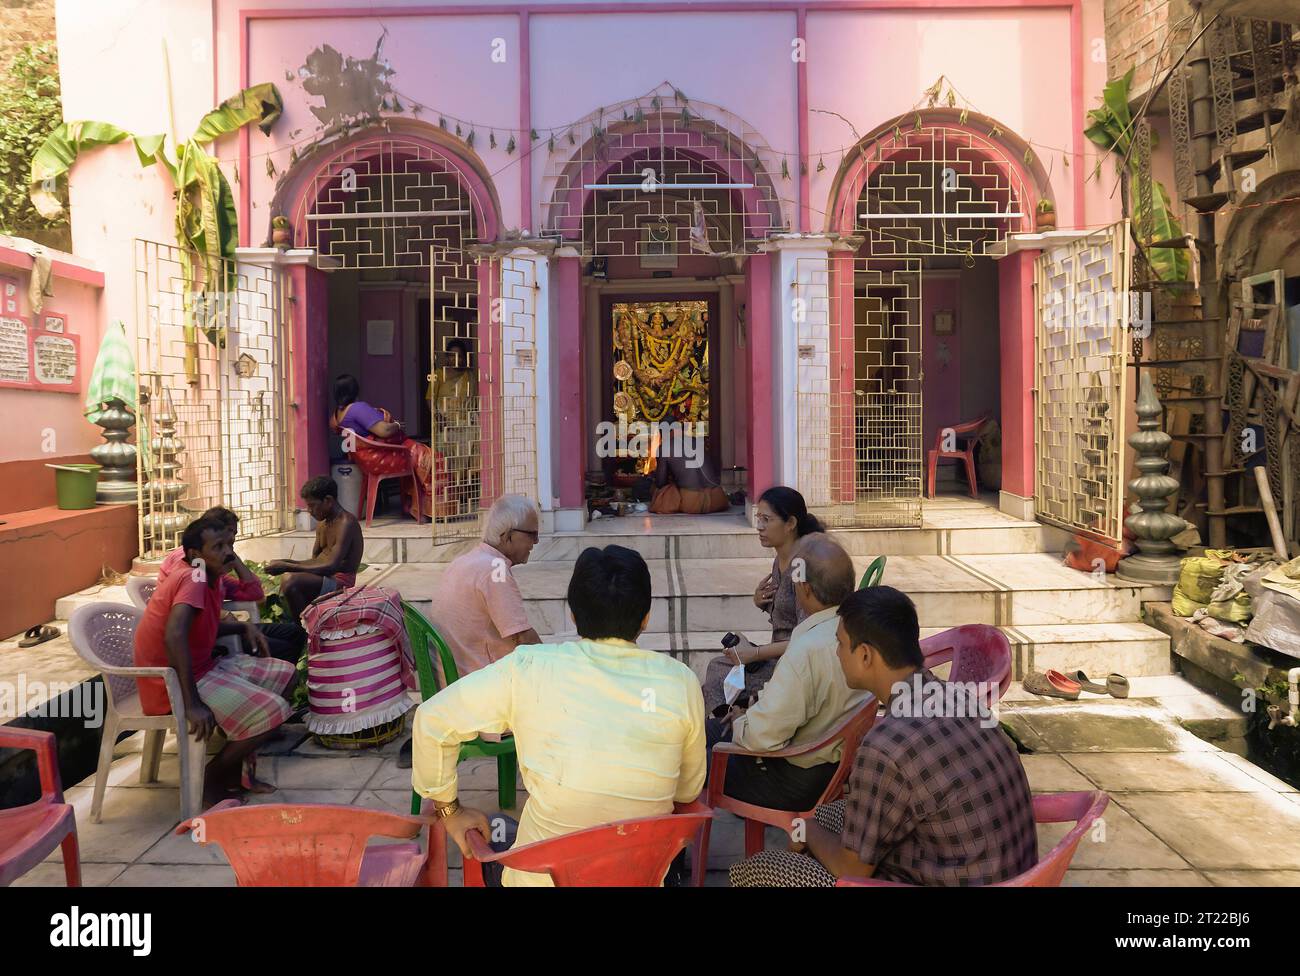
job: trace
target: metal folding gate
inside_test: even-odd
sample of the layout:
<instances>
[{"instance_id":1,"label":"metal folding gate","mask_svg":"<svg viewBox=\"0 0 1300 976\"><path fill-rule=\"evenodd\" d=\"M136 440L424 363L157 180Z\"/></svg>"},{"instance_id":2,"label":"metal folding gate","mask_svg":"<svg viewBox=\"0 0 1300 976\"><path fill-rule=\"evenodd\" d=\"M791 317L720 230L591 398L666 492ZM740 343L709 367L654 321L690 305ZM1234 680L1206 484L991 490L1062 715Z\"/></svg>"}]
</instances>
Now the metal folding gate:
<instances>
[{"instance_id":1,"label":"metal folding gate","mask_svg":"<svg viewBox=\"0 0 1300 976\"><path fill-rule=\"evenodd\" d=\"M135 240L137 381L140 389L138 481L140 553L145 558L159 557L177 545L186 524L209 507L221 504L239 515L241 537L264 535L289 528L294 502L289 486L294 451L287 408L287 364L289 356L286 282L278 269L225 260L204 266L204 258L172 245Z\"/></svg>"},{"instance_id":2,"label":"metal folding gate","mask_svg":"<svg viewBox=\"0 0 1300 976\"><path fill-rule=\"evenodd\" d=\"M1131 307L1131 259L1127 221L1122 221L1079 239L1045 249L1037 259L1035 271L1035 514L1041 519L1069 529L1087 531L1111 540L1121 539L1125 490L1122 463L1127 409L1126 370L1131 326L1137 320Z\"/></svg>"}]
</instances>

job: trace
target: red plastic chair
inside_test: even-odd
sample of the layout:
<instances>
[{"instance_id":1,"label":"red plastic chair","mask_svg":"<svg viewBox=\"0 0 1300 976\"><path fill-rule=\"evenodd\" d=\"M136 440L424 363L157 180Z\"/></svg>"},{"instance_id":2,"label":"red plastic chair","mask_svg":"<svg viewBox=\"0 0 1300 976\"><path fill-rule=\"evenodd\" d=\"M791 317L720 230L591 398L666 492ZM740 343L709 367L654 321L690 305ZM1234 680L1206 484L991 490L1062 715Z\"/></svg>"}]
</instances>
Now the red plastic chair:
<instances>
[{"instance_id":1,"label":"red plastic chair","mask_svg":"<svg viewBox=\"0 0 1300 976\"><path fill-rule=\"evenodd\" d=\"M964 461L971 497L979 497L974 455L979 432L990 418L986 415L977 420L942 428L936 432L933 448L928 452L927 497L934 499L937 463L941 459L959 459ZM949 430L953 432L957 441L965 443L959 450L947 451L943 449L944 433Z\"/></svg>"},{"instance_id":2,"label":"red plastic chair","mask_svg":"<svg viewBox=\"0 0 1300 976\"><path fill-rule=\"evenodd\" d=\"M861 740L874 723L880 703L871 696L854 712L848 715L821 740L817 742L771 752L757 752L744 749L733 743L722 741L713 747L707 795L709 807L726 810L745 820L745 856L757 854L763 849L765 826L773 826L791 832L795 820L811 821L816 807L840 799ZM724 794L728 760L731 756L778 757L788 758L818 751L836 742L842 742L841 756L836 772L819 799L809 810L800 812L772 809L740 801ZM698 847L694 873L695 885L702 885L707 866L708 840L707 835Z\"/></svg>"},{"instance_id":3,"label":"red plastic chair","mask_svg":"<svg viewBox=\"0 0 1300 976\"><path fill-rule=\"evenodd\" d=\"M688 804L676 804L673 814L621 821L578 831L498 853L493 851L477 830L466 835L474 856L463 861L464 887L483 887L482 863L497 862L513 870L549 874L557 887L659 887L675 856L693 840L705 851L714 812L698 800Z\"/></svg>"},{"instance_id":4,"label":"red plastic chair","mask_svg":"<svg viewBox=\"0 0 1300 976\"><path fill-rule=\"evenodd\" d=\"M355 441L381 453L380 460L363 462L360 455L351 453L351 461L364 473L360 506L366 513L366 525L371 526L381 481L389 479L412 479L413 514L417 523L422 521L420 506L420 488L409 449L405 446L364 437L358 434Z\"/></svg>"},{"instance_id":5,"label":"red plastic chair","mask_svg":"<svg viewBox=\"0 0 1300 976\"><path fill-rule=\"evenodd\" d=\"M1059 887L1083 836L1100 816L1110 801L1104 792L1074 792L1035 796L1033 802L1035 823L1077 822L1076 824L1054 848L1031 869L1015 877L987 887ZM835 887L916 887L907 884L866 878L839 878Z\"/></svg>"},{"instance_id":6,"label":"red plastic chair","mask_svg":"<svg viewBox=\"0 0 1300 976\"><path fill-rule=\"evenodd\" d=\"M74 808L64 801L57 762L56 741L53 733L2 725L0 729L0 747L30 750L36 753L42 794L40 799L24 806L0 811L0 886L7 886L39 864L58 846L62 847L66 883L70 887L82 885Z\"/></svg>"},{"instance_id":7,"label":"red plastic chair","mask_svg":"<svg viewBox=\"0 0 1300 976\"><path fill-rule=\"evenodd\" d=\"M368 838L376 836L413 841L431 824L428 819L344 805L288 804L240 805L237 800L226 800L176 827L177 835L192 831L196 844L218 843L234 871L239 887L446 887L445 831L429 830L427 853L416 842L366 847Z\"/></svg>"},{"instance_id":8,"label":"red plastic chair","mask_svg":"<svg viewBox=\"0 0 1300 976\"><path fill-rule=\"evenodd\" d=\"M950 629L924 639L920 643L925 660L924 666L931 670L951 660L952 664L946 680L953 682L997 682L999 687L998 701L1004 696L1012 681L1012 660L1009 642L1001 630L990 625L972 624Z\"/></svg>"}]
</instances>

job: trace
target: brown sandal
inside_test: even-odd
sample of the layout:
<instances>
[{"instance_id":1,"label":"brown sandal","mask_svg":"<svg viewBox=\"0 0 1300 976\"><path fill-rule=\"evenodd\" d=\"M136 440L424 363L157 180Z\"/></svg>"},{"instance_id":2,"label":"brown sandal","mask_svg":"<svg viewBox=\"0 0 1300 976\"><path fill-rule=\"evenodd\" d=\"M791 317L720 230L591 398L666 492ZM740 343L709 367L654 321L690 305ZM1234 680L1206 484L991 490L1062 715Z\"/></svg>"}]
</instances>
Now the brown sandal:
<instances>
[{"instance_id":1,"label":"brown sandal","mask_svg":"<svg viewBox=\"0 0 1300 976\"><path fill-rule=\"evenodd\" d=\"M1067 700L1078 700L1080 688L1078 684L1054 672L1045 673L1033 672L1026 676L1022 683L1024 690L1039 696L1060 698ZM1052 680L1051 674L1057 674L1057 680Z\"/></svg>"}]
</instances>

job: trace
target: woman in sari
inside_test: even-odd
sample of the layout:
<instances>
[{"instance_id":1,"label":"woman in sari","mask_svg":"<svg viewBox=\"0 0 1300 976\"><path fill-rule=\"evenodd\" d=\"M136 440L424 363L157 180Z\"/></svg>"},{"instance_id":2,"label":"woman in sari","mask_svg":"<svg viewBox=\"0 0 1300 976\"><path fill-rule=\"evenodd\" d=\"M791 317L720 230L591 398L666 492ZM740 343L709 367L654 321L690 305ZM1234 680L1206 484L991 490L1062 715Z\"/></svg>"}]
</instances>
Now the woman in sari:
<instances>
[{"instance_id":1,"label":"woman in sari","mask_svg":"<svg viewBox=\"0 0 1300 976\"><path fill-rule=\"evenodd\" d=\"M750 703L774 673L778 658L784 653L792 631L804 616L795 599L790 563L799 539L810 533L824 531L820 521L807 511L805 500L799 492L789 487L775 486L765 490L755 508L755 521L760 543L776 551L771 572L759 582L754 595L755 605L767 612L772 629L771 641L763 646L753 645L742 634L738 644L709 663L703 685L703 694L709 725L722 721L729 725L729 711L722 683L732 667L745 665L745 688L736 702Z\"/></svg>"},{"instance_id":2,"label":"woman in sari","mask_svg":"<svg viewBox=\"0 0 1300 976\"><path fill-rule=\"evenodd\" d=\"M419 493L419 510L422 516L432 517L434 457L430 447L408 437L401 423L393 420L388 411L359 400L359 384L356 378L348 374L342 374L335 380L334 393L336 407L331 419L331 429L347 438L345 431L350 430L359 435L351 445L351 453L359 465L370 471L381 471L393 465L397 453L372 446L362 438L405 447L416 476L416 486ZM409 482L402 480L403 510L413 517L416 499Z\"/></svg>"}]
</instances>

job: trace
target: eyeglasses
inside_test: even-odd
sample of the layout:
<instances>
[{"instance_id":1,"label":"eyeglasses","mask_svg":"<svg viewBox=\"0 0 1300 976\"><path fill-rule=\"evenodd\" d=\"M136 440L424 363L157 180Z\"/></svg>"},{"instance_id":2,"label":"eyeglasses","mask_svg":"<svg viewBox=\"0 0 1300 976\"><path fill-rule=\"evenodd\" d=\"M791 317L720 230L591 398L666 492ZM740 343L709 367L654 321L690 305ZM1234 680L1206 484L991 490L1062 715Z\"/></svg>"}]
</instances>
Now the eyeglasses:
<instances>
[{"instance_id":1,"label":"eyeglasses","mask_svg":"<svg viewBox=\"0 0 1300 976\"><path fill-rule=\"evenodd\" d=\"M539 532L516 528L511 530L513 532L518 532L529 536L534 542L538 542L540 537Z\"/></svg>"}]
</instances>

